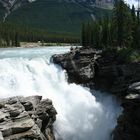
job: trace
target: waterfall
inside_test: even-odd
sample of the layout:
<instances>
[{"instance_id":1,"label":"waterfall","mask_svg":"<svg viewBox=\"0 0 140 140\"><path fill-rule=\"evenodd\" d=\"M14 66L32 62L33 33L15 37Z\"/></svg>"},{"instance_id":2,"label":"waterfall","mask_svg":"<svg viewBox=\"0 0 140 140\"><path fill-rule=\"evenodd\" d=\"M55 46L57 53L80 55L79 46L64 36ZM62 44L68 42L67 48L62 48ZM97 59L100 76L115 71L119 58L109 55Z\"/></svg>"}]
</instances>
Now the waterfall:
<instances>
[{"instance_id":1,"label":"waterfall","mask_svg":"<svg viewBox=\"0 0 140 140\"><path fill-rule=\"evenodd\" d=\"M41 95L45 98L50 98L53 102L54 106L58 112L57 119L54 125L54 129L56 137L56 140L111 140L111 134L116 124L117 118L121 110L119 105L113 96L103 94L98 91L94 91L91 93L88 89L76 84L68 84L66 76L66 72L59 67L49 62L50 57L52 54L68 52L69 48L67 47L49 47L47 48L43 48L21 49L1 49L0 54L0 98L3 98L13 96L17 96L21 95L24 96L37 95Z\"/></svg>"}]
</instances>

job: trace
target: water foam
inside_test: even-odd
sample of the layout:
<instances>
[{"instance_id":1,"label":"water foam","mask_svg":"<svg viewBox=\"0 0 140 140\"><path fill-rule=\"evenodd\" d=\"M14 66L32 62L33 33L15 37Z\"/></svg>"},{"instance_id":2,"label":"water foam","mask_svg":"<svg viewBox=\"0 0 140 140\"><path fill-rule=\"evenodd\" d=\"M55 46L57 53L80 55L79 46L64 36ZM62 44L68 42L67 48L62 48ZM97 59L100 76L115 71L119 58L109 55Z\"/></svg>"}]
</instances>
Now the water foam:
<instances>
[{"instance_id":1,"label":"water foam","mask_svg":"<svg viewBox=\"0 0 140 140\"><path fill-rule=\"evenodd\" d=\"M53 100L53 103L58 113L56 122L55 122L54 126L56 138L57 140L61 139L66 140L111 140L111 133L114 128L116 124L116 119L119 113L120 113L120 109L119 105L116 101L113 96L105 96L99 92L95 91L93 92L94 96L88 89L86 89L81 86L74 84L68 84L66 79L65 72L59 67L49 63L49 59L51 55L57 51L60 53L65 50L61 48L57 49L51 48L45 49L47 53L44 53L44 50L39 49L39 50L21 50L17 57L8 58L9 54L7 55L5 49L3 53L8 57L0 59L0 92L0 98L21 95L25 96L36 95L41 95L45 98L49 98ZM37 56L30 57L37 51L38 51ZM13 54L17 51L14 52L11 50ZM65 49L66 52L69 49Z\"/></svg>"}]
</instances>

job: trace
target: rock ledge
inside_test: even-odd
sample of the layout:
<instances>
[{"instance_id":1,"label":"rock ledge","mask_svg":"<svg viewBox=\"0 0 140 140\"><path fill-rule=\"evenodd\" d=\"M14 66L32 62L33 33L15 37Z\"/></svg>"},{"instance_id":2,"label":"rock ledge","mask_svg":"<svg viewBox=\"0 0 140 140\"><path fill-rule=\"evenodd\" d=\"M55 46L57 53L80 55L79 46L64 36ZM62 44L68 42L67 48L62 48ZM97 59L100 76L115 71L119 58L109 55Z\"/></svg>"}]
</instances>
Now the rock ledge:
<instances>
[{"instance_id":1,"label":"rock ledge","mask_svg":"<svg viewBox=\"0 0 140 140\"><path fill-rule=\"evenodd\" d=\"M48 99L42 100L42 96L35 96L25 97L19 96L17 97L13 97L5 99L0 99L0 140L54 140L53 128L53 124L56 119L56 115L57 113L55 109L52 104L52 101Z\"/></svg>"},{"instance_id":2,"label":"rock ledge","mask_svg":"<svg viewBox=\"0 0 140 140\"><path fill-rule=\"evenodd\" d=\"M134 63L125 63L116 53L112 52L107 52L105 53L101 51L97 51L91 48L80 48L79 51L79 55L78 59L75 59L75 52L71 52L66 54L59 55L55 55L52 57L54 63L59 65L66 70L68 74L69 82L74 82L78 84L82 84L85 86L89 86L90 88L99 89L97 90L107 91L115 95L121 99L123 110L122 114L118 119L118 123L114 131L113 140L140 140L140 62Z\"/></svg>"}]
</instances>

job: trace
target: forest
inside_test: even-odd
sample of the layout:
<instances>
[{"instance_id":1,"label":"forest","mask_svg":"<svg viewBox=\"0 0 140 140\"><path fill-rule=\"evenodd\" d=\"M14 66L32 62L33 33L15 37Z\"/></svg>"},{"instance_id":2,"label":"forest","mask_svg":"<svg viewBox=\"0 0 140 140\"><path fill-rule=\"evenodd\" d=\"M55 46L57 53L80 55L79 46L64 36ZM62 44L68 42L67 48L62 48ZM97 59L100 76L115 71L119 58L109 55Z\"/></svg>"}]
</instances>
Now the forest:
<instances>
[{"instance_id":1,"label":"forest","mask_svg":"<svg viewBox=\"0 0 140 140\"><path fill-rule=\"evenodd\" d=\"M114 7L112 16L110 17L106 17L103 19L99 21L93 23L89 23L83 24L82 29L82 45L86 47L87 46L88 46L100 49L113 48L140 48L140 15L139 10L136 10L133 4L132 8L131 8L122 0L121 0L116 2Z\"/></svg>"},{"instance_id":2,"label":"forest","mask_svg":"<svg viewBox=\"0 0 140 140\"><path fill-rule=\"evenodd\" d=\"M116 1L114 8L111 15L104 17L100 20L95 21L92 23L83 23L82 27L81 36L81 42L82 46L88 46L93 47L98 49L115 48L140 48L140 19L140 15L139 11L135 9L134 4L131 9L123 0L119 0L121 1ZM72 34L68 34L61 33L61 34L53 32L51 33L49 32L45 29L32 28L27 26L17 25L14 23L5 22L5 23L1 22L0 25L0 45L1 47L14 46L20 46L20 42L37 42L39 41L43 42L64 43L80 43L80 38L79 36L75 36Z\"/></svg>"},{"instance_id":3,"label":"forest","mask_svg":"<svg viewBox=\"0 0 140 140\"><path fill-rule=\"evenodd\" d=\"M2 23L1 21L0 26L0 46L3 47L18 47L20 46L20 42L36 42L40 41L43 42L64 43L77 43L79 42L79 38L70 34L64 34L52 33L48 33L46 30L33 28L26 26L17 25L12 23Z\"/></svg>"}]
</instances>

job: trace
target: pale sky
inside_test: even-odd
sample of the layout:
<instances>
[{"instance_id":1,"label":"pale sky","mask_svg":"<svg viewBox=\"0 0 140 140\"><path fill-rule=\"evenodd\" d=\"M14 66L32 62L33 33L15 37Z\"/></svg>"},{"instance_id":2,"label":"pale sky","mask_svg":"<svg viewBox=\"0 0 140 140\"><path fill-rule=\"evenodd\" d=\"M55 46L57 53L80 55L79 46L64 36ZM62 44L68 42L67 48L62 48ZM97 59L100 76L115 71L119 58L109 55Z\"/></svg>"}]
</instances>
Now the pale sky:
<instances>
[{"instance_id":1,"label":"pale sky","mask_svg":"<svg viewBox=\"0 0 140 140\"><path fill-rule=\"evenodd\" d=\"M129 4L132 8L133 3L135 6L136 7L138 7L138 0L124 0L128 3L129 3Z\"/></svg>"}]
</instances>

